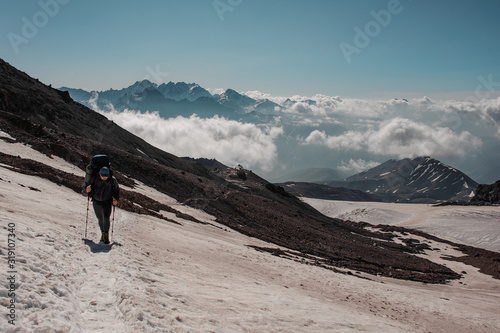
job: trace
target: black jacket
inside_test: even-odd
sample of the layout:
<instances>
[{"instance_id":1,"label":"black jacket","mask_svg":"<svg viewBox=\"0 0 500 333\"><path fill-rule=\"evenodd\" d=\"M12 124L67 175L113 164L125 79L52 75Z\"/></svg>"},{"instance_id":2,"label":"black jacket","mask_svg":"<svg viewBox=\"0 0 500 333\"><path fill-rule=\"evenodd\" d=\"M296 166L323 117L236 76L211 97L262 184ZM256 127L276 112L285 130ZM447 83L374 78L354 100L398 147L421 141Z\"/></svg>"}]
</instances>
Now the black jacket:
<instances>
[{"instance_id":1,"label":"black jacket","mask_svg":"<svg viewBox=\"0 0 500 333\"><path fill-rule=\"evenodd\" d=\"M91 187L90 195L94 201L105 202L111 202L113 198L119 200L120 190L118 183L115 177L111 177L104 181L97 177L94 183Z\"/></svg>"}]
</instances>

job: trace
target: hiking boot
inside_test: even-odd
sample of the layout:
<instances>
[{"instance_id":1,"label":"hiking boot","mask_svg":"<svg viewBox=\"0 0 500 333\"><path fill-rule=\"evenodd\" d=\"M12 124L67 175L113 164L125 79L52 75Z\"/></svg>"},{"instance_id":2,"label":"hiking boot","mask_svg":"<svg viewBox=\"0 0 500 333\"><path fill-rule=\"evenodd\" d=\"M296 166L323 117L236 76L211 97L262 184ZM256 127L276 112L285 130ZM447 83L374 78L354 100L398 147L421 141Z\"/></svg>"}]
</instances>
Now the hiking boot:
<instances>
[{"instance_id":1,"label":"hiking boot","mask_svg":"<svg viewBox=\"0 0 500 333\"><path fill-rule=\"evenodd\" d=\"M109 237L108 233L103 233L102 236L102 240L104 244L108 244L110 243L109 238Z\"/></svg>"},{"instance_id":2,"label":"hiking boot","mask_svg":"<svg viewBox=\"0 0 500 333\"><path fill-rule=\"evenodd\" d=\"M102 244L104 241L104 233L102 233L100 241Z\"/></svg>"}]
</instances>

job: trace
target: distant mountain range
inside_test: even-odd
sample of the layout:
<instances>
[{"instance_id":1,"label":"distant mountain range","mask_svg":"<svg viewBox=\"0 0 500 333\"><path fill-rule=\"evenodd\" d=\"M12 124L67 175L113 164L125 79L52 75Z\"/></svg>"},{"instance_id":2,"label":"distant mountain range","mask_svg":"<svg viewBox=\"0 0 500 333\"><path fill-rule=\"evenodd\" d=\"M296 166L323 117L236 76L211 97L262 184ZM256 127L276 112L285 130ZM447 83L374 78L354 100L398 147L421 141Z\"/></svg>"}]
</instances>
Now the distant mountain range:
<instances>
[{"instance_id":1,"label":"distant mountain range","mask_svg":"<svg viewBox=\"0 0 500 333\"><path fill-rule=\"evenodd\" d=\"M410 159L395 160L391 159L375 167L347 178L341 181L330 181L326 185L334 187L343 187L362 191L382 197L386 201L398 201L421 202L441 200L458 200L469 201L473 196L478 184L464 173L437 160L427 156Z\"/></svg>"},{"instance_id":2,"label":"distant mountain range","mask_svg":"<svg viewBox=\"0 0 500 333\"><path fill-rule=\"evenodd\" d=\"M118 90L111 89L106 91L88 91L66 87L58 88L62 91L68 91L73 99L86 106L90 107L94 104L102 110L108 110L110 106L119 111L127 109L144 112L151 111L158 111L163 118L175 117L180 115L188 117L193 114L203 117L212 117L216 115L235 120L243 120L256 123L268 122L270 117L262 112L270 113L281 106L267 99L261 100L256 100L238 92L232 89L228 89L221 94L212 95L209 91L194 83L176 82L163 83L159 85L148 80L138 81L129 87Z\"/></svg>"}]
</instances>

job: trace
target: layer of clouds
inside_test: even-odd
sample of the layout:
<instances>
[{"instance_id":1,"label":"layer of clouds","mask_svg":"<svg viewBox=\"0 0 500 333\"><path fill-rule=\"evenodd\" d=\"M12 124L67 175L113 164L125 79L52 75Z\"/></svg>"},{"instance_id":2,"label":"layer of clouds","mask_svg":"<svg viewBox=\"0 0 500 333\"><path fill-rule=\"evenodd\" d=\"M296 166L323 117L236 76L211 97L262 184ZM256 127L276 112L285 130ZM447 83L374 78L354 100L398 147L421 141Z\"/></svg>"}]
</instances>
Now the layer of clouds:
<instances>
[{"instance_id":1,"label":"layer of clouds","mask_svg":"<svg viewBox=\"0 0 500 333\"><path fill-rule=\"evenodd\" d=\"M363 132L357 131L348 131L338 136L329 136L323 131L316 130L303 140L303 144L310 145L321 145L336 150L345 150L364 151L379 155L397 156L401 158L429 155L436 158L461 157L482 147L482 140L465 131L457 133L446 127L435 127L404 118L397 117L383 122L374 128L370 128Z\"/></svg>"},{"instance_id":2,"label":"layer of clouds","mask_svg":"<svg viewBox=\"0 0 500 333\"><path fill-rule=\"evenodd\" d=\"M351 174L357 173L370 169L379 165L381 163L374 161L368 161L361 159L351 159L347 162L342 161L342 163L338 168L339 170L350 173Z\"/></svg>"},{"instance_id":3,"label":"layer of clouds","mask_svg":"<svg viewBox=\"0 0 500 333\"><path fill-rule=\"evenodd\" d=\"M435 100L428 97L401 99L366 99L344 98L319 94L308 96L297 95L291 96L276 96L258 91L247 91L242 93L256 100L263 100L267 99L283 106L278 110L274 110L284 116L288 115L291 122L297 125L305 125L325 123L343 124L348 127L356 127L358 122L370 119L385 120L398 117L407 118L433 126L448 127L455 131L459 130L466 131L475 123L494 130L495 135L500 139L500 98L496 91L476 92L472 92L459 100ZM414 93L408 96L413 97Z\"/></svg>"},{"instance_id":4,"label":"layer of clouds","mask_svg":"<svg viewBox=\"0 0 500 333\"><path fill-rule=\"evenodd\" d=\"M248 169L258 168L264 171L270 171L277 162L277 148L274 141L284 131L278 127L261 127L251 124L245 124L216 116L208 119L201 118L196 115L186 118L181 116L167 119L161 118L156 112L150 113L141 113L136 111L126 110L122 112L101 112L107 117L122 127L137 135L158 148L178 156L187 156L197 158L214 158L230 167L234 167L239 164Z\"/></svg>"},{"instance_id":5,"label":"layer of clouds","mask_svg":"<svg viewBox=\"0 0 500 333\"><path fill-rule=\"evenodd\" d=\"M453 100L434 100L428 97L403 99L370 100L350 99L323 95L305 96L275 96L257 91L243 92L256 100L268 99L283 106L270 112L276 116L276 122L265 126L232 121L217 117L205 119L196 116L162 119L155 113L142 114L131 111L120 113L112 111L104 113L123 127L162 149L179 156L215 158L230 166L241 164L247 168L254 168L264 171L272 171L278 164L278 155L293 160L300 160L300 156L287 156L294 153L278 137L284 133L288 144L316 145L347 152L359 152L356 156L366 159L343 161L331 166L347 170L363 171L373 166L375 162L365 160L382 157L401 158L427 155L437 158L457 158L463 162L468 154L479 152L481 148L491 149L500 137L500 97L480 99L473 97L461 101ZM315 166L312 162L301 167ZM212 93L224 91L211 90ZM94 111L99 109L93 104ZM279 141L283 146L277 146Z\"/></svg>"},{"instance_id":6,"label":"layer of clouds","mask_svg":"<svg viewBox=\"0 0 500 333\"><path fill-rule=\"evenodd\" d=\"M288 114L296 116L322 118L326 121L332 120L334 116L346 116L356 118L388 119L395 117L403 117L415 120L432 114L446 122L444 125L456 130L466 125L467 122L481 121L483 124L495 126L496 130L500 133L500 97L486 98L481 99L471 95L463 101L455 100L434 100L428 97L405 99L366 100L349 98L334 97L318 94L310 97L297 95L289 97L274 96L258 91L249 91L244 93L257 100L267 99L284 106L280 111L284 114Z\"/></svg>"},{"instance_id":7,"label":"layer of clouds","mask_svg":"<svg viewBox=\"0 0 500 333\"><path fill-rule=\"evenodd\" d=\"M426 97L409 100L396 99L384 100L368 100L347 98L343 98L336 96L329 96L321 94L317 94L309 97L298 95L285 97L283 96L273 96L269 94L258 91L246 91L244 94L257 100L262 100L267 99L284 106L281 111L284 113L311 115L332 115L337 114L366 117L377 117L392 114L413 108L424 109L429 105L434 102Z\"/></svg>"},{"instance_id":8,"label":"layer of clouds","mask_svg":"<svg viewBox=\"0 0 500 333\"><path fill-rule=\"evenodd\" d=\"M496 135L500 139L500 97L495 99L486 99L474 101L467 101L463 102L457 101L446 101L433 104L431 109L438 112L441 111L445 113L447 117L454 120L454 127L457 128L463 126L467 122L471 122L482 123L486 125L490 125L496 127L497 132Z\"/></svg>"}]
</instances>

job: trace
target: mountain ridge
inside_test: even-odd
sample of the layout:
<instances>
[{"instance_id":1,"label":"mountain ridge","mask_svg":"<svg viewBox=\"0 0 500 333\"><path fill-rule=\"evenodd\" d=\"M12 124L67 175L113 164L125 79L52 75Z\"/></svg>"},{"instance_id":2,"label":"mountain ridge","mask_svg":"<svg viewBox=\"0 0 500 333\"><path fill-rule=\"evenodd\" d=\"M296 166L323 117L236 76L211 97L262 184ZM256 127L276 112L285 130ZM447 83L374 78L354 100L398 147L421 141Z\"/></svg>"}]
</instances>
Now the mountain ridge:
<instances>
[{"instance_id":1,"label":"mountain ridge","mask_svg":"<svg viewBox=\"0 0 500 333\"><path fill-rule=\"evenodd\" d=\"M283 183L277 183L276 185L283 187L287 192L297 196L318 199L327 200L350 201L379 202L383 200L375 195L357 190L349 189L341 187L334 187L321 184L305 182L297 182L290 181Z\"/></svg>"},{"instance_id":2,"label":"mountain ridge","mask_svg":"<svg viewBox=\"0 0 500 333\"><path fill-rule=\"evenodd\" d=\"M478 184L464 173L429 156L420 156L422 157L408 158L397 160L391 159L379 165L368 170L349 177L342 181L327 182L327 185L336 187L340 186L363 191L384 197L388 201L402 201L421 202L455 200L469 200L473 196Z\"/></svg>"},{"instance_id":3,"label":"mountain ridge","mask_svg":"<svg viewBox=\"0 0 500 333\"><path fill-rule=\"evenodd\" d=\"M68 91L70 95L77 101L87 106L90 106L89 100L94 98L97 105L104 107L108 103L112 104L116 109L121 110L126 108L144 111L153 111L165 109L162 105L157 103L147 103L147 100L141 104L133 104L134 95L141 95L147 88L151 94L157 92L165 97L164 103L172 100L176 102L184 102L184 107L199 100L215 102L220 106L218 110L212 111L211 116L216 113L226 109L225 113L219 115L229 115L228 110L241 114L253 111L258 112L278 105L267 100L258 101L229 88L222 93L213 95L207 90L196 83L174 82L163 83L159 85L151 82L148 80L137 81L130 86L117 90L112 89L104 91L86 91L82 89L66 87L58 88L62 91ZM193 113L199 113L201 109L194 103L192 107Z\"/></svg>"},{"instance_id":4,"label":"mountain ridge","mask_svg":"<svg viewBox=\"0 0 500 333\"><path fill-rule=\"evenodd\" d=\"M300 182L317 183L322 184L329 181L337 180L341 180L345 178L345 174L337 169L327 168L304 168L282 176L278 178L270 179L273 183L296 182Z\"/></svg>"}]
</instances>

